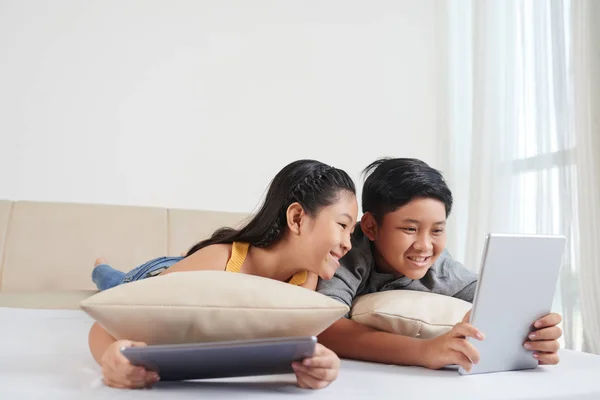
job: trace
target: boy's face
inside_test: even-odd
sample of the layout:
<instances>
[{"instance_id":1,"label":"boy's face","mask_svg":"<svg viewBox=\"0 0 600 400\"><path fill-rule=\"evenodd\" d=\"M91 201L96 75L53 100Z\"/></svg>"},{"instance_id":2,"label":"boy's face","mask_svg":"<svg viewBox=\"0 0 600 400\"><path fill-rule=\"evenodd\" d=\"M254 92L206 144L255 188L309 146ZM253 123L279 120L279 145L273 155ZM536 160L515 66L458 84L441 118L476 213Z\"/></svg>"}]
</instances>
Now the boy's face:
<instances>
[{"instance_id":1,"label":"boy's face","mask_svg":"<svg viewBox=\"0 0 600 400\"><path fill-rule=\"evenodd\" d=\"M446 219L445 204L438 200L429 198L418 198L392 212L386 214L379 225L371 214L365 214L361 223L363 231L374 243L375 249L375 260L380 270L398 276L403 275L412 279L421 279L437 259L444 249L446 244L446 235L445 231Z\"/></svg>"}]
</instances>

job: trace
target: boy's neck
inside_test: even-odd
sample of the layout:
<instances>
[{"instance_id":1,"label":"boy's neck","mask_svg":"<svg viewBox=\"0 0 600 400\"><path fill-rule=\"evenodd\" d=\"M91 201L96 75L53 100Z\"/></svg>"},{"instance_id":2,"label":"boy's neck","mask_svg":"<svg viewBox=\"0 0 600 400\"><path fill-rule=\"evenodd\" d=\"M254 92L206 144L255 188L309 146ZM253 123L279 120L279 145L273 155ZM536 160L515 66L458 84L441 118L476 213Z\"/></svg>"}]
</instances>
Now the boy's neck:
<instances>
[{"instance_id":1,"label":"boy's neck","mask_svg":"<svg viewBox=\"0 0 600 400\"><path fill-rule=\"evenodd\" d=\"M376 272L390 275L394 276L394 278L398 279L404 277L404 275L400 273L395 270L388 264L377 250L373 242L370 242L371 252L374 261L374 265Z\"/></svg>"}]
</instances>

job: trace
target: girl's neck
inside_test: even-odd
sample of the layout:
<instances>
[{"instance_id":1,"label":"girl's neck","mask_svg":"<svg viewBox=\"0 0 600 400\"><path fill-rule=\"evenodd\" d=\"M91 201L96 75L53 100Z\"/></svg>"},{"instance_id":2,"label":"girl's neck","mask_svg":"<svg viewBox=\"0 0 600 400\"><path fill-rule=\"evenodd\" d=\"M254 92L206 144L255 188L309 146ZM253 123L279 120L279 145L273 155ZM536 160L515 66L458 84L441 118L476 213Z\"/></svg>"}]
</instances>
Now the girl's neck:
<instances>
[{"instance_id":1,"label":"girl's neck","mask_svg":"<svg viewBox=\"0 0 600 400\"><path fill-rule=\"evenodd\" d=\"M245 273L253 275L260 276L285 282L289 280L295 274L302 271L302 268L290 262L290 260L298 260L298 255L293 252L287 242L284 238L274 245L265 248L261 248L250 246L248 253L246 262L243 268Z\"/></svg>"}]
</instances>

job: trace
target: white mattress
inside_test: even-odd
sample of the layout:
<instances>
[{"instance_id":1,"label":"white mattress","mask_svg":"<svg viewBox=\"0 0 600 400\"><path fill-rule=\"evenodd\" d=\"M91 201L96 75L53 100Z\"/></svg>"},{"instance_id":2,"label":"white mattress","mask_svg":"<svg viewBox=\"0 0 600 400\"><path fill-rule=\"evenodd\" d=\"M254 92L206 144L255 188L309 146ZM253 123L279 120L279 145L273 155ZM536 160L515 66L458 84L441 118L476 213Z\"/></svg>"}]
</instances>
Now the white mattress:
<instances>
[{"instance_id":1,"label":"white mattress","mask_svg":"<svg viewBox=\"0 0 600 400\"><path fill-rule=\"evenodd\" d=\"M122 390L105 387L101 382L100 370L89 353L87 345L87 334L92 321L84 312L72 310L37 310L0 307L0 399L166 399L247 398L290 398L294 397L331 399L376 398L415 399L512 399L600 399L600 356L562 350L560 366L538 368L531 371L502 373L460 377L455 370L434 371L412 367L402 367L343 360L339 379L326 389L315 391L307 391L294 387L294 376L284 376L170 383L164 382L149 390Z\"/></svg>"}]
</instances>

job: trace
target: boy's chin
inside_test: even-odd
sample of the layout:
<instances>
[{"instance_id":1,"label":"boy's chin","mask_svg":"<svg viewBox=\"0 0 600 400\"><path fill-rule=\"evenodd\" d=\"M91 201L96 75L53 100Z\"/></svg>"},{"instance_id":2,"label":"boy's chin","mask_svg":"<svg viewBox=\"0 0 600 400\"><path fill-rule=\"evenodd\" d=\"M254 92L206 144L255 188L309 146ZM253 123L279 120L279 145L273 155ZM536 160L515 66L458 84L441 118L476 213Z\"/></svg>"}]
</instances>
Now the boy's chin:
<instances>
[{"instance_id":1,"label":"boy's chin","mask_svg":"<svg viewBox=\"0 0 600 400\"><path fill-rule=\"evenodd\" d=\"M397 269L398 273L410 279L414 280L418 280L423 278L426 274L430 267L430 266L422 268L418 269L406 268Z\"/></svg>"}]
</instances>

